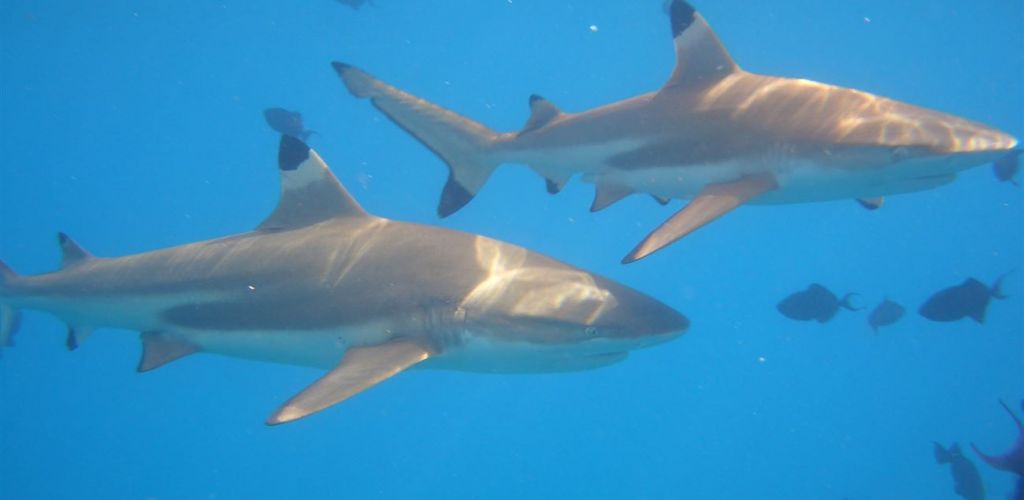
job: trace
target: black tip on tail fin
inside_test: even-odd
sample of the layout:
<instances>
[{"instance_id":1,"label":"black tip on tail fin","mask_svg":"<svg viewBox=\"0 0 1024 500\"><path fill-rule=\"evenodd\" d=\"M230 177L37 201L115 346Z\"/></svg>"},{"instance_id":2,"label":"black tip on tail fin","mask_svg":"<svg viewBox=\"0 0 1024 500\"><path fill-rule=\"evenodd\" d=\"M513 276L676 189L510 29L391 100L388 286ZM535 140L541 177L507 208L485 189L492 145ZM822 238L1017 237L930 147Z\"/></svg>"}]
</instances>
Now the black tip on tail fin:
<instances>
[{"instance_id":1,"label":"black tip on tail fin","mask_svg":"<svg viewBox=\"0 0 1024 500\"><path fill-rule=\"evenodd\" d=\"M457 181L453 175L450 175L444 187L438 207L437 212L440 217L445 218L455 213L467 204L473 199L474 195Z\"/></svg>"},{"instance_id":2,"label":"black tip on tail fin","mask_svg":"<svg viewBox=\"0 0 1024 500\"><path fill-rule=\"evenodd\" d=\"M282 135L278 155L278 165L280 170L288 171L295 170L305 161L309 158L310 147L299 139L289 135Z\"/></svg>"}]
</instances>

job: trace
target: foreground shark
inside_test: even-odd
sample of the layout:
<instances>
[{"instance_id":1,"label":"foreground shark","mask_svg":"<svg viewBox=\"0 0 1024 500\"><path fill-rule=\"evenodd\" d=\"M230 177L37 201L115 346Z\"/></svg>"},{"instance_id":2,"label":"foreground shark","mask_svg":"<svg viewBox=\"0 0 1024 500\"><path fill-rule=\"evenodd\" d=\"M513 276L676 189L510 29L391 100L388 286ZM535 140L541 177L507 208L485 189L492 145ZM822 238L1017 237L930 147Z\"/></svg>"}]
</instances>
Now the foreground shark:
<instances>
[{"instance_id":1,"label":"foreground shark","mask_svg":"<svg viewBox=\"0 0 1024 500\"><path fill-rule=\"evenodd\" d=\"M651 254L744 203L795 203L854 198L870 209L882 205L882 196L932 188L952 181L959 170L1003 158L1003 171L1016 171L1019 154L1012 153L1018 141L1006 133L964 119L859 91L800 79L772 77L742 71L701 16L685 1L675 0L668 5L676 55L676 68L662 89L580 113L565 113L539 95L530 97L531 115L521 131L501 133L386 84L350 65L334 62L334 67L353 96L370 99L377 108L437 154L451 171L437 211L443 217L456 212L476 195L498 164L524 163L547 179L548 192L557 193L575 173L582 173L583 180L597 185L591 211L597 211L635 192L649 193L665 204L671 197L694 200L650 234L622 260L629 263Z\"/></svg>"},{"instance_id":2,"label":"foreground shark","mask_svg":"<svg viewBox=\"0 0 1024 500\"><path fill-rule=\"evenodd\" d=\"M688 328L688 320L673 309L637 291L516 246L471 234L393 221L367 214L331 173L318 155L298 138L282 136L278 157L283 189L277 208L254 232L119 258L95 258L66 236L59 235L64 259L59 271L35 276L19 276L0 263L0 345L9 344L22 307L49 311L69 324L68 347L75 348L96 326L140 330L143 348L139 371L147 371L196 352L322 368L330 372L280 407L266 422L271 425L295 420L344 400L412 366L488 372L532 372L577 370L599 367L625 359L627 351L673 339Z\"/></svg>"}]
</instances>

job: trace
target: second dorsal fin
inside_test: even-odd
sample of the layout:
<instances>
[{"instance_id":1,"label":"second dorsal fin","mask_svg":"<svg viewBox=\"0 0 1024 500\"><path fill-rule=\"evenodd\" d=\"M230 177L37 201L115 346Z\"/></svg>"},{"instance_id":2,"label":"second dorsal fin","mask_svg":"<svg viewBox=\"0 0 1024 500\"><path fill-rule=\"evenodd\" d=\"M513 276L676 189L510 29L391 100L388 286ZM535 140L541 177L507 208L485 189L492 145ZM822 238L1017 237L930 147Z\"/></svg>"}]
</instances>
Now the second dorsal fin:
<instances>
[{"instance_id":1,"label":"second dorsal fin","mask_svg":"<svg viewBox=\"0 0 1024 500\"><path fill-rule=\"evenodd\" d=\"M77 265L94 258L89 252L84 249L66 234L62 232L58 232L58 241L61 249L62 257L60 268L65 269L69 267Z\"/></svg>"},{"instance_id":2,"label":"second dorsal fin","mask_svg":"<svg viewBox=\"0 0 1024 500\"><path fill-rule=\"evenodd\" d=\"M662 89L667 89L679 87L689 88L709 85L738 70L738 67L713 31L700 14L685 0L673 0L669 2L668 9L676 56L676 65L673 73Z\"/></svg>"},{"instance_id":3,"label":"second dorsal fin","mask_svg":"<svg viewBox=\"0 0 1024 500\"><path fill-rule=\"evenodd\" d=\"M558 107L546 99L535 94L530 96L529 101L531 114L526 123L518 134L522 135L531 131L542 127L546 125L562 114Z\"/></svg>"},{"instance_id":4,"label":"second dorsal fin","mask_svg":"<svg viewBox=\"0 0 1024 500\"><path fill-rule=\"evenodd\" d=\"M282 135L278 155L278 163L281 176L281 195L277 206L270 216L258 226L258 230L292 229L315 224L334 217L366 215L361 207L332 173L317 153L299 139L288 135Z\"/></svg>"}]
</instances>

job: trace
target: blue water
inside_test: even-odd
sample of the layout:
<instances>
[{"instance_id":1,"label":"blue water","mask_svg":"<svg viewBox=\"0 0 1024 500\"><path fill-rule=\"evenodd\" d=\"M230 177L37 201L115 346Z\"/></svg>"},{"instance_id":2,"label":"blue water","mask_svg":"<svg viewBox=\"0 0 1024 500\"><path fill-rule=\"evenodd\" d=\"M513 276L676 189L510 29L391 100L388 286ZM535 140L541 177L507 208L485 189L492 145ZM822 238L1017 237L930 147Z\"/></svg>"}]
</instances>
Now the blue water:
<instances>
[{"instance_id":1,"label":"blue water","mask_svg":"<svg viewBox=\"0 0 1024 500\"><path fill-rule=\"evenodd\" d=\"M382 0L358 12L333 1L104 2L4 0L0 13L0 257L20 274L50 271L60 259L54 233L63 229L96 255L122 255L245 231L257 225L277 202L276 137L262 121L261 109L275 105L300 110L316 135L310 141L367 210L383 216L476 232L522 245L644 290L684 312L693 321L689 334L598 371L516 377L414 370L309 419L271 429L262 423L271 410L320 375L318 371L199 355L142 375L134 373L140 346L132 332L101 330L73 354L63 349L65 326L44 313L26 312L17 345L0 360L0 498L250 499L255 498L954 498L948 468L934 463L931 441L976 443L993 452L1009 447L1017 431L996 401L1024 398L1024 194L981 165L940 189L890 198L881 210L868 213L852 202L742 208L668 249L630 267L617 264L622 255L680 205L662 208L646 197L632 197L596 215L587 212L593 188L576 180L557 196L546 195L541 178L519 166L503 166L469 207L444 221L433 215L446 169L429 151L343 88L328 62L342 60L502 131L518 129L527 117L527 95L538 92L568 111L581 110L657 88L673 68L672 44L660 1ZM781 1L720 0L696 3L741 66L751 71L819 80L862 89L982 121L1024 137L1024 5L1019 0ZM829 324L791 322L773 308L782 297L816 281L873 305L886 296L906 304L911 315L873 337L864 314L843 311ZM1005 286L1011 299L991 304L987 324L928 322L912 312L930 293L973 276L987 283L1013 268ZM978 463L991 499L1011 492L1011 476Z\"/></svg>"}]
</instances>

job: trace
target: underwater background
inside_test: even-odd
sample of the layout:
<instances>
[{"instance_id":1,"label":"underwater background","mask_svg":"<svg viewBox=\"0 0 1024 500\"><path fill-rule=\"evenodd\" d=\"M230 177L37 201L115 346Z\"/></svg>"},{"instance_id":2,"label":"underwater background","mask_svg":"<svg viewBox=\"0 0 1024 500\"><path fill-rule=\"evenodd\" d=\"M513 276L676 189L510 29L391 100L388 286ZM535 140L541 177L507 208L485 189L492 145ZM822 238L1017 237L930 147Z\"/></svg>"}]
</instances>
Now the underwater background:
<instances>
[{"instance_id":1,"label":"underwater background","mask_svg":"<svg viewBox=\"0 0 1024 500\"><path fill-rule=\"evenodd\" d=\"M518 130L528 115L527 96L537 92L567 111L578 111L656 89L670 74L674 60L668 21L659 1L380 0L357 11L332 0L178 2L111 0L100 2L4 0L0 8L0 258L20 274L53 271L60 260L55 231L65 231L98 256L117 256L247 231L265 218L277 201L276 136L260 113L273 105L301 111L314 147L368 211L385 217L471 231L530 248L645 291L686 314L693 323L685 336L600 370L552 375L492 375L415 369L311 418L271 429L262 422L274 408L320 375L317 370L195 355L150 373L134 374L140 347L134 332L101 330L73 354L64 349L65 326L51 316L27 310L17 344L0 359L0 498L170 499L303 498L955 498L948 466L936 465L932 441L1002 452L1017 436L998 399L1017 409L1024 391L1024 191L994 178L990 165L978 166L940 189L890 197L883 208L870 213L851 201L742 208L654 256L625 267L618 260L682 203L663 208L645 196L634 196L598 214L588 213L593 187L575 179L558 197L546 194L542 178L520 166L501 167L469 207L442 221L434 213L447 170L433 154L363 101L351 98L328 63L334 59L357 65L384 80L500 130ZM741 67L754 72L805 78L848 86L967 117L1024 137L1024 1L719 1L694 2ZM990 304L986 322L930 323L915 312L928 295L972 276L988 284L1011 269L1004 287L1010 298ZM779 299L818 281L837 293L856 292L865 312L842 311L828 324L791 322L775 310ZM873 336L866 313L886 296L908 307L905 319ZM991 498L1006 498L1014 477L987 467L971 451Z\"/></svg>"}]
</instances>

